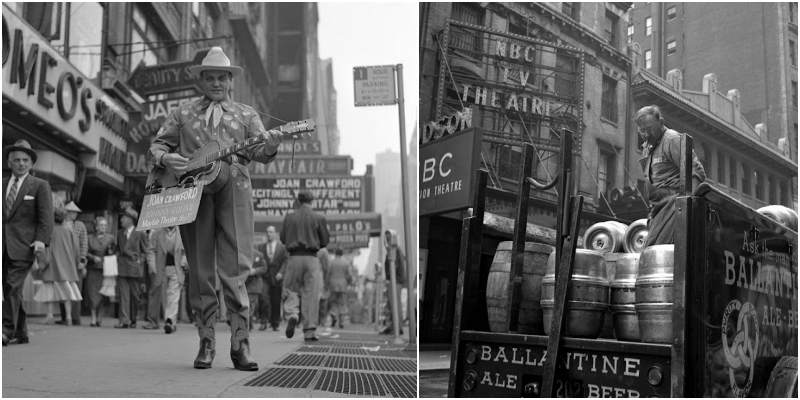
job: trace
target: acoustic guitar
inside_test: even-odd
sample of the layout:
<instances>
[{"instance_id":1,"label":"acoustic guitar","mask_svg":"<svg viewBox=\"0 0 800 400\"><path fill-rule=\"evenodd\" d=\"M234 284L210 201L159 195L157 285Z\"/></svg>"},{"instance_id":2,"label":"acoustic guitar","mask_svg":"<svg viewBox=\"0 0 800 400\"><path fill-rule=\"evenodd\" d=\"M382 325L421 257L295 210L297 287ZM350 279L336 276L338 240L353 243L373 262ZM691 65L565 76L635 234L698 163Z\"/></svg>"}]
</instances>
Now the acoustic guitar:
<instances>
[{"instance_id":1,"label":"acoustic guitar","mask_svg":"<svg viewBox=\"0 0 800 400\"><path fill-rule=\"evenodd\" d=\"M222 149L218 140L210 141L194 152L189 158L185 172L179 176L170 168L162 167L154 167L148 176L145 188L146 194L159 193L161 190L177 186L195 185L203 181L205 185L202 193L213 194L225 186L229 174L219 174L224 163L222 159L263 142L263 136L256 136ZM315 130L315 122L312 118L291 122L272 129L282 132L284 140L291 139L302 139L303 135L308 135Z\"/></svg>"}]
</instances>

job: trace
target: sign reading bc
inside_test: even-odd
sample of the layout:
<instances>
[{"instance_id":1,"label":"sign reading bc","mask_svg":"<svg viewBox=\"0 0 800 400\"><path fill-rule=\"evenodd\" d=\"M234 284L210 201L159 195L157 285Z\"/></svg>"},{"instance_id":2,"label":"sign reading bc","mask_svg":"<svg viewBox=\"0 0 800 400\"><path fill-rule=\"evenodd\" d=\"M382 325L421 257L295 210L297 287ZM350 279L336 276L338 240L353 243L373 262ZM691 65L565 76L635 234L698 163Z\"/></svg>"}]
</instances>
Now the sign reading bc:
<instances>
[{"instance_id":1,"label":"sign reading bc","mask_svg":"<svg viewBox=\"0 0 800 400\"><path fill-rule=\"evenodd\" d=\"M479 155L481 139L480 129L470 129L420 146L419 185L419 216L426 216L469 208L475 173L479 165Z\"/></svg>"}]
</instances>

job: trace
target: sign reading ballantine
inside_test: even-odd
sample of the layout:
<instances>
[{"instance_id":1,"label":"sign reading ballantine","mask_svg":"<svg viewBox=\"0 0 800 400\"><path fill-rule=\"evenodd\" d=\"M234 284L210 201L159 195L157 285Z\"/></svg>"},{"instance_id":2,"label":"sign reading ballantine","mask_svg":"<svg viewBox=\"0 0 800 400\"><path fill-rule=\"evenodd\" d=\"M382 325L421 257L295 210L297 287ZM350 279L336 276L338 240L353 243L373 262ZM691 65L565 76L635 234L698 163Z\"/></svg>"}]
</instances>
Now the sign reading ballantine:
<instances>
[{"instance_id":1,"label":"sign reading ballantine","mask_svg":"<svg viewBox=\"0 0 800 400\"><path fill-rule=\"evenodd\" d=\"M476 170L480 167L481 129L473 128L432 141L420 146L419 163L419 216L429 216L468 208L471 202Z\"/></svg>"}]
</instances>

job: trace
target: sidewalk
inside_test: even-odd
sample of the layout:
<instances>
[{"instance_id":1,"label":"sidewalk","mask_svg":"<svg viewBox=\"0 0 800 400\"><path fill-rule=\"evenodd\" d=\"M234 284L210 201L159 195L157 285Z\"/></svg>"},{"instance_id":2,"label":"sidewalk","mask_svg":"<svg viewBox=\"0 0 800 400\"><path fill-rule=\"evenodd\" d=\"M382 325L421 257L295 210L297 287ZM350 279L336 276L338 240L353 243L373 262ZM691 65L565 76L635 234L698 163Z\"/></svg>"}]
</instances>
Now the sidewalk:
<instances>
[{"instance_id":1,"label":"sidewalk","mask_svg":"<svg viewBox=\"0 0 800 400\"><path fill-rule=\"evenodd\" d=\"M319 331L320 341L306 347L300 330L291 340L285 337L283 324L278 332L255 330L251 332L251 350L261 369L255 373L235 370L228 355L230 331L226 324L216 324L217 352L212 369L197 370L191 367L199 345L195 326L179 323L177 332L167 336L162 330L113 329L116 320L105 319L101 328L88 327L88 318L84 317L82 326L40 325L41 318L32 319L29 324L30 344L2 347L3 397L340 397L364 394L350 392L360 388L374 391L377 396L404 397L413 377L414 398L416 394L416 356L401 351L405 346L390 345L392 337L374 335L371 326L351 326L344 330ZM411 362L415 372L389 372L408 368ZM291 374L275 375L282 371Z\"/></svg>"},{"instance_id":2,"label":"sidewalk","mask_svg":"<svg viewBox=\"0 0 800 400\"><path fill-rule=\"evenodd\" d=\"M449 376L451 350L430 350L422 351L419 352L419 367L420 371L419 380L419 396L422 398L442 398L447 397L447 391Z\"/></svg>"}]
</instances>

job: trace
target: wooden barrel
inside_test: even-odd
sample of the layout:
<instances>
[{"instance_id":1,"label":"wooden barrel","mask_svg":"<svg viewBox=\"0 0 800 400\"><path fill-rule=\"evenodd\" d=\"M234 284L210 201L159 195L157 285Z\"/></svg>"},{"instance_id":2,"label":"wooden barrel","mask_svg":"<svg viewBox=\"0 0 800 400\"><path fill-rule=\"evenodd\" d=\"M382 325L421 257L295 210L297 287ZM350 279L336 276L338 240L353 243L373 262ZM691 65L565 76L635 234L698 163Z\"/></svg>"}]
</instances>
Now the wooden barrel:
<instances>
[{"instance_id":1,"label":"wooden barrel","mask_svg":"<svg viewBox=\"0 0 800 400\"><path fill-rule=\"evenodd\" d=\"M609 285L606 273L605 261L602 254L596 251L581 249L576 249L572 277L568 286L565 311L567 315L566 322L565 337L597 338L602 334L609 298ZM545 332L549 333L554 303L555 276L556 272L555 252L548 259L546 272L542 282L542 304Z\"/></svg>"},{"instance_id":2,"label":"wooden barrel","mask_svg":"<svg viewBox=\"0 0 800 400\"><path fill-rule=\"evenodd\" d=\"M794 210L781 205L771 205L760 208L756 211L795 231L798 229L798 218L797 214Z\"/></svg>"},{"instance_id":3,"label":"wooden barrel","mask_svg":"<svg viewBox=\"0 0 800 400\"><path fill-rule=\"evenodd\" d=\"M647 219L639 219L630 225L626 230L623 241L623 247L625 252L630 253L641 253L645 247L648 234Z\"/></svg>"},{"instance_id":4,"label":"wooden barrel","mask_svg":"<svg viewBox=\"0 0 800 400\"><path fill-rule=\"evenodd\" d=\"M540 301L541 297L541 286L547 259L554 250L552 246L529 242L525 246L525 254L523 260L522 287L522 300L520 306L517 332L522 333L540 335L544 334ZM506 241L499 244L489 272L486 293L487 308L490 328L492 332L508 333L504 330L507 311L510 306L510 300L508 299L509 279L512 255L512 241Z\"/></svg>"},{"instance_id":5,"label":"wooden barrel","mask_svg":"<svg viewBox=\"0 0 800 400\"><path fill-rule=\"evenodd\" d=\"M586 232L583 237L583 245L584 249L593 250L602 254L619 252L622 250L624 236L627 229L627 225L614 221L607 221L592 225Z\"/></svg>"},{"instance_id":6,"label":"wooden barrel","mask_svg":"<svg viewBox=\"0 0 800 400\"><path fill-rule=\"evenodd\" d=\"M773 369L768 382L766 391L762 397L777 398L798 398L798 357L784 356L778 362Z\"/></svg>"}]
</instances>

